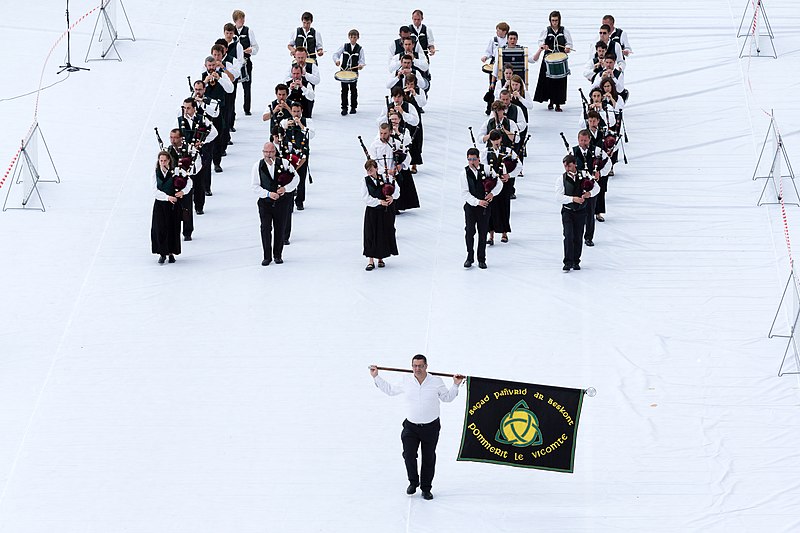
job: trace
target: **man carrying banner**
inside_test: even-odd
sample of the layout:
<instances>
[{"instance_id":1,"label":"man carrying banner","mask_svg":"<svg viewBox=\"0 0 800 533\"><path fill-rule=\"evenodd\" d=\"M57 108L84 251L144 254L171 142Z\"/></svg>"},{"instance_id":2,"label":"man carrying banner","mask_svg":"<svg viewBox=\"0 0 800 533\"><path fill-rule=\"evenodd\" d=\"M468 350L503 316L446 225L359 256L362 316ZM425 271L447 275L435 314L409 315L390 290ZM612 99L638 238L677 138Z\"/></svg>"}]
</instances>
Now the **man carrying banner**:
<instances>
[{"instance_id":1,"label":"man carrying banner","mask_svg":"<svg viewBox=\"0 0 800 533\"><path fill-rule=\"evenodd\" d=\"M369 370L377 387L386 394L392 396L405 393L408 415L403 424L401 439L409 483L406 493L410 495L415 493L418 485L421 489L423 498L427 500L434 499L431 491L435 468L436 457L435 452L440 430L440 401L451 402L458 394L458 390L465 377L459 373L453 376L453 385L448 389L440 377L429 375L427 371L427 360L424 355L418 354L412 358L412 375L405 376L400 384L391 384L378 375L378 366L370 365ZM417 453L422 444L422 456L421 473L417 469Z\"/></svg>"}]
</instances>

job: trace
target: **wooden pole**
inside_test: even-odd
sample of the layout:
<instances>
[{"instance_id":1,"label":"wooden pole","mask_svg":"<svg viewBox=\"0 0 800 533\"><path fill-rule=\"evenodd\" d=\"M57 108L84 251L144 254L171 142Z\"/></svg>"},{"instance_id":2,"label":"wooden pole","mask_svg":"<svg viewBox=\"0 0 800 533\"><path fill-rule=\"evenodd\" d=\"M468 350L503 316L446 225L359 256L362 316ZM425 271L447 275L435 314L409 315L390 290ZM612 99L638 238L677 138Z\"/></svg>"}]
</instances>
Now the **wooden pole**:
<instances>
[{"instance_id":1,"label":"wooden pole","mask_svg":"<svg viewBox=\"0 0 800 533\"><path fill-rule=\"evenodd\" d=\"M413 370L400 368L386 367L376 366L377 370L381 370L397 372L413 373ZM453 377L456 375L451 373L428 372L429 374L437 376L449 377Z\"/></svg>"}]
</instances>

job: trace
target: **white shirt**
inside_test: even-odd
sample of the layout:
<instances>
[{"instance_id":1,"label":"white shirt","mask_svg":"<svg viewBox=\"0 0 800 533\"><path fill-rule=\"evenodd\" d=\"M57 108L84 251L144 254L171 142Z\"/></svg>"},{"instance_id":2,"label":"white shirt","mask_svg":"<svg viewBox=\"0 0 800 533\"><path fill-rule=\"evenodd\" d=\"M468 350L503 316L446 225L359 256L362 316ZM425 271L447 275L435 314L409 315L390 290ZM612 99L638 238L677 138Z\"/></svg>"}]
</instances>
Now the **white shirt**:
<instances>
[{"instance_id":1,"label":"white shirt","mask_svg":"<svg viewBox=\"0 0 800 533\"><path fill-rule=\"evenodd\" d=\"M555 192L558 197L561 204L565 205L573 202L573 197L565 195L565 191L563 178L563 174L560 174L557 179L555 185ZM600 188L598 184L594 181L592 190L588 192L590 192L590 197L594 197L600 192ZM580 180L584 178L582 178L579 171L576 179Z\"/></svg>"},{"instance_id":2,"label":"white shirt","mask_svg":"<svg viewBox=\"0 0 800 533\"><path fill-rule=\"evenodd\" d=\"M402 118L405 123L410 126L418 126L420 122L419 115L416 109L413 105L409 104L408 107L408 111L402 111ZM378 126L384 123L388 123L388 109L384 106L376 122ZM394 108L394 102L390 99L390 103Z\"/></svg>"},{"instance_id":3,"label":"white shirt","mask_svg":"<svg viewBox=\"0 0 800 533\"><path fill-rule=\"evenodd\" d=\"M419 424L427 424L439 418L440 414L440 401L451 402L458 394L459 387L454 384L448 389L440 377L428 374L421 384L417 380L412 373L404 376L400 385L394 385L386 381L379 375L374 378L376 386L386 394L392 396L404 394L407 408L407 420L412 423Z\"/></svg>"},{"instance_id":4,"label":"white shirt","mask_svg":"<svg viewBox=\"0 0 800 533\"><path fill-rule=\"evenodd\" d=\"M320 83L321 79L318 66L313 63L311 72L308 72L303 64L303 76L312 86L316 86ZM284 79L289 81L292 79L291 72L291 66ZM293 62L292 67L297 63Z\"/></svg>"},{"instance_id":5,"label":"white shirt","mask_svg":"<svg viewBox=\"0 0 800 533\"><path fill-rule=\"evenodd\" d=\"M169 196L158 188L157 179L157 174L154 169L151 180L151 184L153 195L156 200L165 201L169 201ZM192 187L192 180L189 178L187 178L187 184L181 192L185 195L191 191Z\"/></svg>"},{"instance_id":6,"label":"white shirt","mask_svg":"<svg viewBox=\"0 0 800 533\"><path fill-rule=\"evenodd\" d=\"M484 56L488 59L491 59L495 57L498 48L501 48L507 44L507 37L500 37L494 36L487 46Z\"/></svg>"},{"instance_id":7,"label":"white shirt","mask_svg":"<svg viewBox=\"0 0 800 533\"><path fill-rule=\"evenodd\" d=\"M368 207L376 207L380 205L380 200L371 196L368 190L365 179L361 179L361 195L362 199ZM393 200L398 200L400 193L400 186L395 181L394 186L394 191L392 195ZM373 184L375 181L373 178Z\"/></svg>"}]
</instances>

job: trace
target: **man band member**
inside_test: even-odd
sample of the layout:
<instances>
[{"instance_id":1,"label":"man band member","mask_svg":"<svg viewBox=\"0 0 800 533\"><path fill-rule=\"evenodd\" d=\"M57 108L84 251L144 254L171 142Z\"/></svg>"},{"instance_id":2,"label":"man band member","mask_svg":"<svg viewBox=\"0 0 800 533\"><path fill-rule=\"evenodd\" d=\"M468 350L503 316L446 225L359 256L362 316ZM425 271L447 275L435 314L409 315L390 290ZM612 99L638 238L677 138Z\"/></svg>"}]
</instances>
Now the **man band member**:
<instances>
[{"instance_id":1,"label":"man band member","mask_svg":"<svg viewBox=\"0 0 800 533\"><path fill-rule=\"evenodd\" d=\"M318 33L311 25L313 21L313 15L309 12L304 12L301 17L301 24L291 36L288 43L287 47L291 55L294 55L296 48L302 47L308 50L309 57L315 60L316 63L317 58L322 56L324 52L321 34Z\"/></svg>"},{"instance_id":2,"label":"man band member","mask_svg":"<svg viewBox=\"0 0 800 533\"><path fill-rule=\"evenodd\" d=\"M280 127L285 131L284 141L288 152L296 155L300 158L296 168L299 179L295 201L295 205L299 211L304 210L306 183L308 172L308 163L310 151L310 140L315 136L315 130L311 120L303 116L302 108L299 102L292 102L290 106L291 116L280 123Z\"/></svg>"},{"instance_id":3,"label":"man band member","mask_svg":"<svg viewBox=\"0 0 800 533\"><path fill-rule=\"evenodd\" d=\"M499 22L496 27L496 34L488 44L484 54L481 59L482 64L488 61L494 64L498 49L504 47L507 43L507 34L510 28L506 22ZM493 71L489 71L489 88L483 99L487 104L485 115L489 115L491 111L491 105L495 100L494 92L497 79Z\"/></svg>"},{"instance_id":4,"label":"man band member","mask_svg":"<svg viewBox=\"0 0 800 533\"><path fill-rule=\"evenodd\" d=\"M190 141L190 139L185 139L181 129L176 128L171 130L169 135L170 141L170 145L167 150L171 160L172 167L176 173L182 168L187 172L191 182L194 183L195 176L199 173L200 167L200 162L196 159L193 165L187 169L183 164L187 160L191 160L192 156L189 153L186 141ZM180 210L180 219L182 227L182 231L185 241L191 241L194 228L193 223L193 190L189 189L183 196L178 198L176 205Z\"/></svg>"},{"instance_id":5,"label":"man band member","mask_svg":"<svg viewBox=\"0 0 800 533\"><path fill-rule=\"evenodd\" d=\"M310 118L315 98L314 86L306 80L303 75L304 69L299 65L296 64L291 67L290 76L286 83L288 87L288 102L299 102L303 111L303 116Z\"/></svg>"},{"instance_id":6,"label":"man band member","mask_svg":"<svg viewBox=\"0 0 800 533\"><path fill-rule=\"evenodd\" d=\"M276 99L272 101L262 115L262 121L270 121L270 132L284 120L288 118L291 114L289 104L287 100L289 89L285 83L277 84L275 88ZM298 71L298 76L301 76L299 68ZM302 87L301 81L299 86ZM299 91L302 93L302 89Z\"/></svg>"},{"instance_id":7,"label":"man band member","mask_svg":"<svg viewBox=\"0 0 800 533\"><path fill-rule=\"evenodd\" d=\"M245 26L245 13L238 9L233 12L232 17L237 38L243 49L245 63L242 72L242 85L244 97L243 108L245 115L251 115L251 92L252 74L253 66L251 57L257 54L259 50L259 46L254 33L248 26Z\"/></svg>"},{"instance_id":8,"label":"man band member","mask_svg":"<svg viewBox=\"0 0 800 533\"><path fill-rule=\"evenodd\" d=\"M465 221L465 235L467 251L467 258L464 264L464 268L470 268L474 261L474 239L477 228L478 240L478 246L477 255L479 268L486 269L486 248L491 206L490 202L503 189L503 184L499 179L495 181L494 187L487 194L485 183L488 179L484 165L480 163L480 151L474 147L467 150L468 164L465 168L465 175L461 185L461 196L464 201Z\"/></svg>"},{"instance_id":9,"label":"man band member","mask_svg":"<svg viewBox=\"0 0 800 533\"><path fill-rule=\"evenodd\" d=\"M359 33L357 29L351 29L348 33L348 42L344 44L334 53L333 58L334 62L341 70L352 71L357 71L363 69L365 65L365 57L363 49L357 42L359 38ZM350 82L341 82L341 113L343 117L348 113L347 109L348 105L348 91L350 94L350 114L355 114L358 103L357 79Z\"/></svg>"},{"instance_id":10,"label":"man band member","mask_svg":"<svg viewBox=\"0 0 800 533\"><path fill-rule=\"evenodd\" d=\"M233 80L234 76L222 62L224 55L224 47L215 44L211 51L211 55L206 58L205 63L206 71L201 76L206 88L205 92L206 96L219 102L219 115L214 124L219 133L219 138L215 144L213 156L214 170L218 173L223 171L220 165L221 159L226 153L227 146L230 140L230 134L226 118L227 114L227 105L228 95L234 92ZM206 191L206 195L210 195L210 186Z\"/></svg>"},{"instance_id":11,"label":"man band member","mask_svg":"<svg viewBox=\"0 0 800 533\"><path fill-rule=\"evenodd\" d=\"M201 152L195 163L197 167L196 177L192 178L194 185L192 193L196 213L201 216L204 212L206 186L210 187L210 169L213 146L218 133L207 114L203 112L197 100L197 96L204 88L202 82L195 82L195 98L186 98L182 105L182 114L178 119L179 127L186 142L195 142ZM203 101L201 96L199 101Z\"/></svg>"},{"instance_id":12,"label":"man band member","mask_svg":"<svg viewBox=\"0 0 800 533\"><path fill-rule=\"evenodd\" d=\"M390 61L395 56L402 53L404 49L403 42L406 38L411 38L411 29L407 26L401 26L399 29L399 38L394 40L389 49L389 53ZM420 57L425 53L418 40L413 46L413 50L416 54L416 57Z\"/></svg>"},{"instance_id":13,"label":"man band member","mask_svg":"<svg viewBox=\"0 0 800 533\"><path fill-rule=\"evenodd\" d=\"M296 187L298 180L297 175L293 168L282 159L276 159L277 150L273 142L267 142L262 148L263 158L253 166L251 183L252 189L258 197L258 206L261 225L260 229L263 252L262 266L268 266L272 261L273 257L277 264L283 264L282 254L284 243L284 236L287 213L291 203L291 193ZM283 184L284 172L291 176L291 180Z\"/></svg>"},{"instance_id":14,"label":"man band member","mask_svg":"<svg viewBox=\"0 0 800 533\"><path fill-rule=\"evenodd\" d=\"M316 63L307 61L308 53L304 47L296 47L294 54L294 59L285 83L290 84L296 77L293 73L294 67L300 67L302 70L302 85L314 90L321 80L319 73L319 69ZM310 98L306 107L304 105L304 116L308 118L312 117L314 103L314 99ZM289 100L295 100L299 98L292 95L290 86L290 91Z\"/></svg>"},{"instance_id":15,"label":"man band member","mask_svg":"<svg viewBox=\"0 0 800 533\"><path fill-rule=\"evenodd\" d=\"M582 245L582 240L586 218L586 201L596 195L600 191L592 179L579 177L576 165L576 159L574 155L568 154L562 160L566 171L556 179L555 190L561 204L561 213L564 241L564 248L563 271L568 272L572 269L580 270L580 260Z\"/></svg>"},{"instance_id":16,"label":"man band member","mask_svg":"<svg viewBox=\"0 0 800 533\"><path fill-rule=\"evenodd\" d=\"M619 43L622 49L622 53L626 57L633 52L628 40L627 33L623 32L623 30L619 28L615 28L615 18L611 15L605 15L602 20L602 23L608 25L610 30L610 40Z\"/></svg>"},{"instance_id":17,"label":"man band member","mask_svg":"<svg viewBox=\"0 0 800 533\"><path fill-rule=\"evenodd\" d=\"M415 41L419 43L424 52L427 60L436 52L433 33L422 23L423 17L423 12L418 9L412 12L412 25L408 26L412 37Z\"/></svg>"},{"instance_id":18,"label":"man band member","mask_svg":"<svg viewBox=\"0 0 800 533\"><path fill-rule=\"evenodd\" d=\"M373 365L368 367L377 387L386 394L392 396L405 393L408 414L403 423L401 438L409 483L406 493L410 495L415 493L417 486L421 488L423 498L427 500L434 499L431 491L435 468L436 457L435 452L441 426L439 421L440 401L451 402L458 394L458 388L466 376L455 374L453 378L453 385L448 389L441 378L427 373L427 360L424 355L418 354L412 358L413 375L405 375L400 385L391 384L378 375L378 368ZM421 472L417 472L417 453L422 444L422 459Z\"/></svg>"},{"instance_id":19,"label":"man band member","mask_svg":"<svg viewBox=\"0 0 800 533\"><path fill-rule=\"evenodd\" d=\"M611 167L608 161L608 154L599 146L591 145L591 133L585 129L578 132L578 146L572 147L572 152L576 159L576 167L581 175L597 182L603 177L607 186L607 177ZM584 241L586 245L590 247L595 246L593 241L595 226L596 195L601 191L598 185L591 198L586 201L584 205L586 213Z\"/></svg>"}]
</instances>

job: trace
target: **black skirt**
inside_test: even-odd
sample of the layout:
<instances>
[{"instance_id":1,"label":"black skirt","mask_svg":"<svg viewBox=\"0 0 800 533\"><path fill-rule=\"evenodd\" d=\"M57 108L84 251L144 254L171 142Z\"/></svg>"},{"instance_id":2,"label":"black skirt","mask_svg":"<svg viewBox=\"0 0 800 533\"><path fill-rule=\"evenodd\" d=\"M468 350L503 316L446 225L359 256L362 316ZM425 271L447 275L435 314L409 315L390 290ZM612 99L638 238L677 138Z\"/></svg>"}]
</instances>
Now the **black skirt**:
<instances>
[{"instance_id":1,"label":"black skirt","mask_svg":"<svg viewBox=\"0 0 800 533\"><path fill-rule=\"evenodd\" d=\"M394 203L390 206L366 207L364 219L363 242L363 255L366 257L382 259L394 255L398 255L395 232L395 212Z\"/></svg>"},{"instance_id":2,"label":"black skirt","mask_svg":"<svg viewBox=\"0 0 800 533\"><path fill-rule=\"evenodd\" d=\"M153 254L166 255L170 254L177 255L181 254L181 231L182 209L178 204L173 204L168 201L155 200L154 202L151 229L151 249Z\"/></svg>"},{"instance_id":3,"label":"black skirt","mask_svg":"<svg viewBox=\"0 0 800 533\"><path fill-rule=\"evenodd\" d=\"M567 77L556 79L546 77L546 67L544 58L542 58L538 81L533 99L537 102L543 102L548 101L555 105L565 104L567 95Z\"/></svg>"},{"instance_id":4,"label":"black skirt","mask_svg":"<svg viewBox=\"0 0 800 533\"><path fill-rule=\"evenodd\" d=\"M408 132L412 139L412 141L409 147L409 153L411 157L411 164L416 165L423 164L422 156L423 138L423 129L421 119L418 126L408 126Z\"/></svg>"},{"instance_id":5,"label":"black skirt","mask_svg":"<svg viewBox=\"0 0 800 533\"><path fill-rule=\"evenodd\" d=\"M402 211L420 207L419 199L413 176L409 170L403 170L397 177L398 184L400 187L400 195L398 199L394 204L398 211Z\"/></svg>"},{"instance_id":6,"label":"black skirt","mask_svg":"<svg viewBox=\"0 0 800 533\"><path fill-rule=\"evenodd\" d=\"M506 233L511 232L510 220L511 204L511 196L512 188L508 182L505 182L501 191L491 202L491 209L489 225L489 231Z\"/></svg>"}]
</instances>

